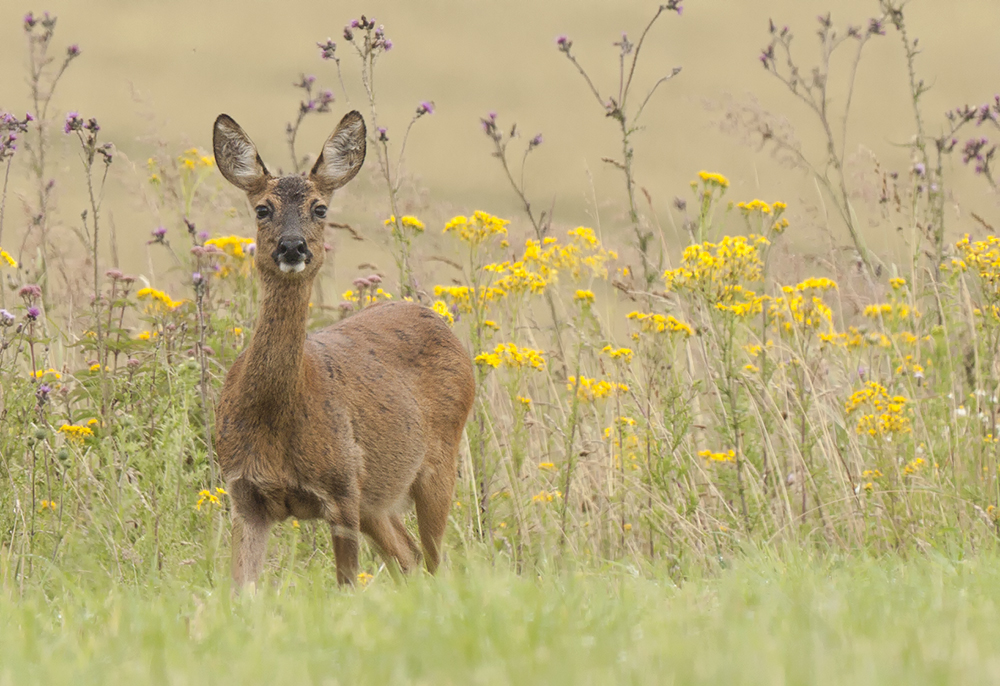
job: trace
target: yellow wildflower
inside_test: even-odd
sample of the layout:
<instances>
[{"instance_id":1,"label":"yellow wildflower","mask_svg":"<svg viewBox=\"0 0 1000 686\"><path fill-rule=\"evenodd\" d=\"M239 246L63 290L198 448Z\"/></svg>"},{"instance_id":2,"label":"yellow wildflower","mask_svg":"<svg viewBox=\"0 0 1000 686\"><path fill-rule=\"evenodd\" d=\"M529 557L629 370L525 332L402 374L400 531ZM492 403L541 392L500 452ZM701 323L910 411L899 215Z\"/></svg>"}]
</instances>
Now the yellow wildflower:
<instances>
[{"instance_id":1,"label":"yellow wildflower","mask_svg":"<svg viewBox=\"0 0 1000 686\"><path fill-rule=\"evenodd\" d=\"M533 496L532 497L532 501L538 503L548 503L562 498L562 494L561 491L548 491L543 489L543 490Z\"/></svg>"},{"instance_id":2,"label":"yellow wildflower","mask_svg":"<svg viewBox=\"0 0 1000 686\"><path fill-rule=\"evenodd\" d=\"M94 437L94 432L90 427L64 424L59 427L58 431L63 433L70 440L77 443L82 443L85 438Z\"/></svg>"},{"instance_id":3,"label":"yellow wildflower","mask_svg":"<svg viewBox=\"0 0 1000 686\"><path fill-rule=\"evenodd\" d=\"M204 489L199 492L199 497L194 508L199 512L204 504L220 506L222 505L219 495L225 495L228 493L221 488L216 487L214 493L207 489Z\"/></svg>"},{"instance_id":4,"label":"yellow wildflower","mask_svg":"<svg viewBox=\"0 0 1000 686\"><path fill-rule=\"evenodd\" d=\"M0 263L6 263L9 267L16 268L18 267L18 264L8 252L0 248Z\"/></svg>"},{"instance_id":5,"label":"yellow wildflower","mask_svg":"<svg viewBox=\"0 0 1000 686\"><path fill-rule=\"evenodd\" d=\"M574 300L583 304L592 304L595 300L595 295L592 291L588 290L576 290Z\"/></svg>"},{"instance_id":6,"label":"yellow wildflower","mask_svg":"<svg viewBox=\"0 0 1000 686\"><path fill-rule=\"evenodd\" d=\"M730 450L722 452L714 452L710 450L703 450L698 453L698 456L714 462L735 462L736 455L734 450Z\"/></svg>"},{"instance_id":7,"label":"yellow wildflower","mask_svg":"<svg viewBox=\"0 0 1000 686\"><path fill-rule=\"evenodd\" d=\"M476 210L472 217L456 216L445 225L444 233L455 232L462 241L475 245L478 245L493 236L499 235L504 236L508 233L506 227L509 222L481 211Z\"/></svg>"},{"instance_id":8,"label":"yellow wildflower","mask_svg":"<svg viewBox=\"0 0 1000 686\"><path fill-rule=\"evenodd\" d=\"M423 232L425 229L425 225L417 217L406 215L408 216L402 216L399 221L401 226L404 228L409 228L417 232ZM385 220L384 224L387 226L392 226L395 231L396 220L395 215L391 215L389 219Z\"/></svg>"},{"instance_id":9,"label":"yellow wildflower","mask_svg":"<svg viewBox=\"0 0 1000 686\"><path fill-rule=\"evenodd\" d=\"M664 333L683 333L688 336L694 335L694 331L691 326L678 320L671 315L650 314L634 311L626 315L628 319L633 320L639 323L643 332Z\"/></svg>"},{"instance_id":10,"label":"yellow wildflower","mask_svg":"<svg viewBox=\"0 0 1000 686\"><path fill-rule=\"evenodd\" d=\"M150 301L146 309L148 314L163 311L164 307L169 310L173 310L186 302L185 300L175 301L168 295L162 291L148 287L139 290L136 294L140 300L148 300Z\"/></svg>"},{"instance_id":11,"label":"yellow wildflower","mask_svg":"<svg viewBox=\"0 0 1000 686\"><path fill-rule=\"evenodd\" d=\"M729 180L721 174L704 171L700 171L698 177L707 185L715 185L724 188L728 188L729 184Z\"/></svg>"},{"instance_id":12,"label":"yellow wildflower","mask_svg":"<svg viewBox=\"0 0 1000 686\"><path fill-rule=\"evenodd\" d=\"M625 363L630 363L633 356L633 350L629 348L614 348L610 345L606 345L601 352L607 354L614 360L622 359Z\"/></svg>"},{"instance_id":13,"label":"yellow wildflower","mask_svg":"<svg viewBox=\"0 0 1000 686\"><path fill-rule=\"evenodd\" d=\"M450 324L454 324L454 316L448 307L447 304L440 300L436 300L430 308Z\"/></svg>"}]
</instances>

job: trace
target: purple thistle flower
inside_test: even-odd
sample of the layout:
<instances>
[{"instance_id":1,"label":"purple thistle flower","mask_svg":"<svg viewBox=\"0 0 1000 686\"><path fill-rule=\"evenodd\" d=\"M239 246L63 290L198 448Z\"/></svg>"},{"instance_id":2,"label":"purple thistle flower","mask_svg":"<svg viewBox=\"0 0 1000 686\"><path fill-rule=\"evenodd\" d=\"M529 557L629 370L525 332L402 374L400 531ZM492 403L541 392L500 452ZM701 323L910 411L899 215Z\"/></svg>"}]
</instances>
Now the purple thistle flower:
<instances>
[{"instance_id":1,"label":"purple thistle flower","mask_svg":"<svg viewBox=\"0 0 1000 686\"><path fill-rule=\"evenodd\" d=\"M34 17L33 12L28 12L23 18L23 23L25 31L32 29L38 21Z\"/></svg>"},{"instance_id":2,"label":"purple thistle flower","mask_svg":"<svg viewBox=\"0 0 1000 686\"><path fill-rule=\"evenodd\" d=\"M203 275L199 272L195 272L192 275L192 279L193 282L196 286L203 282Z\"/></svg>"},{"instance_id":3,"label":"purple thistle flower","mask_svg":"<svg viewBox=\"0 0 1000 686\"><path fill-rule=\"evenodd\" d=\"M248 255L252 256L255 255L256 249L256 245L255 243L251 243L246 246L245 251Z\"/></svg>"},{"instance_id":4,"label":"purple thistle flower","mask_svg":"<svg viewBox=\"0 0 1000 686\"><path fill-rule=\"evenodd\" d=\"M166 227L162 226L159 226L151 232L154 242L163 242L167 231Z\"/></svg>"},{"instance_id":5,"label":"purple thistle flower","mask_svg":"<svg viewBox=\"0 0 1000 686\"><path fill-rule=\"evenodd\" d=\"M914 169L915 173L919 176L924 176L926 172L926 166L922 163L918 163L914 165Z\"/></svg>"},{"instance_id":6,"label":"purple thistle flower","mask_svg":"<svg viewBox=\"0 0 1000 686\"><path fill-rule=\"evenodd\" d=\"M360 26L359 20L355 19L351 21L350 26L352 28L359 28Z\"/></svg>"},{"instance_id":7,"label":"purple thistle flower","mask_svg":"<svg viewBox=\"0 0 1000 686\"><path fill-rule=\"evenodd\" d=\"M383 43L384 51L388 51L392 49L393 45L392 41L389 39L385 39Z\"/></svg>"},{"instance_id":8,"label":"purple thistle flower","mask_svg":"<svg viewBox=\"0 0 1000 686\"><path fill-rule=\"evenodd\" d=\"M533 148L541 145L543 141L543 137L541 133L537 133L529 142L529 148Z\"/></svg>"},{"instance_id":9,"label":"purple thistle flower","mask_svg":"<svg viewBox=\"0 0 1000 686\"><path fill-rule=\"evenodd\" d=\"M335 59L336 43L331 38L327 38L326 43L317 43L317 45L321 51L321 58L325 60Z\"/></svg>"},{"instance_id":10,"label":"purple thistle flower","mask_svg":"<svg viewBox=\"0 0 1000 686\"><path fill-rule=\"evenodd\" d=\"M25 123L31 122L35 120L35 117L29 112L28 111L25 115Z\"/></svg>"},{"instance_id":11,"label":"purple thistle flower","mask_svg":"<svg viewBox=\"0 0 1000 686\"><path fill-rule=\"evenodd\" d=\"M33 321L37 320L40 315L40 310L37 306L33 306L28 308L27 313L27 317L29 321Z\"/></svg>"},{"instance_id":12,"label":"purple thistle flower","mask_svg":"<svg viewBox=\"0 0 1000 686\"><path fill-rule=\"evenodd\" d=\"M433 102L427 101L422 101L419 105L416 111L417 115L420 116L426 114L434 114L434 106Z\"/></svg>"},{"instance_id":13,"label":"purple thistle flower","mask_svg":"<svg viewBox=\"0 0 1000 686\"><path fill-rule=\"evenodd\" d=\"M384 127L377 127L377 131L379 135L378 140L381 142L388 142L387 129Z\"/></svg>"},{"instance_id":14,"label":"purple thistle flower","mask_svg":"<svg viewBox=\"0 0 1000 686\"><path fill-rule=\"evenodd\" d=\"M350 42L353 41L354 36L350 26L345 26L343 32L344 39Z\"/></svg>"},{"instance_id":15,"label":"purple thistle flower","mask_svg":"<svg viewBox=\"0 0 1000 686\"><path fill-rule=\"evenodd\" d=\"M67 57L72 58L79 56L81 51L77 44L71 44L67 49Z\"/></svg>"},{"instance_id":16,"label":"purple thistle flower","mask_svg":"<svg viewBox=\"0 0 1000 686\"><path fill-rule=\"evenodd\" d=\"M10 326L14 323L15 319L15 315L5 309L0 309L0 326L6 327Z\"/></svg>"},{"instance_id":17,"label":"purple thistle flower","mask_svg":"<svg viewBox=\"0 0 1000 686\"><path fill-rule=\"evenodd\" d=\"M68 134L74 131L80 130L83 126L83 121L78 112L72 110L66 117L64 127L64 133Z\"/></svg>"},{"instance_id":18,"label":"purple thistle flower","mask_svg":"<svg viewBox=\"0 0 1000 686\"><path fill-rule=\"evenodd\" d=\"M35 298L41 297L42 293L40 286L33 284L28 284L21 287L18 292L18 296L30 302Z\"/></svg>"}]
</instances>

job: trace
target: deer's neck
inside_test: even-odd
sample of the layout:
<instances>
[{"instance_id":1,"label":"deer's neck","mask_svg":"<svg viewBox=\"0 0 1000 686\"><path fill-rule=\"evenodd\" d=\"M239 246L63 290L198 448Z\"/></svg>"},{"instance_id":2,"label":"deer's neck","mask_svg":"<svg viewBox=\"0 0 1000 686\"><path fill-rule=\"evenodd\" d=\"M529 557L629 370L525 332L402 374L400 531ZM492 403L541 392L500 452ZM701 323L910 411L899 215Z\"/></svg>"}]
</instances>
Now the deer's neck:
<instances>
[{"instance_id":1,"label":"deer's neck","mask_svg":"<svg viewBox=\"0 0 1000 686\"><path fill-rule=\"evenodd\" d=\"M259 402L277 408L289 408L302 387L304 379L304 353L311 281L297 281L278 285L263 284L263 294L256 326L246 355L244 379Z\"/></svg>"}]
</instances>

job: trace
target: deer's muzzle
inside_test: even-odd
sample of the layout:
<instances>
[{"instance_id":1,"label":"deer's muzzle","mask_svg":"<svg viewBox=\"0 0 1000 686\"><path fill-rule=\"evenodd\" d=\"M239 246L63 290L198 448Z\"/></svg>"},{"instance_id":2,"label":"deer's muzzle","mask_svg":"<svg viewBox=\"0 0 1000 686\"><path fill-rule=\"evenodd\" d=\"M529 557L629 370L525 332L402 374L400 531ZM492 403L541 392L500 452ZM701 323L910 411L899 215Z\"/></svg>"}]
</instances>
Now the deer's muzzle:
<instances>
[{"instance_id":1,"label":"deer's muzzle","mask_svg":"<svg viewBox=\"0 0 1000 686\"><path fill-rule=\"evenodd\" d=\"M313 256L304 239L300 238L285 238L280 240L277 247L271 255L282 272L302 272Z\"/></svg>"}]
</instances>

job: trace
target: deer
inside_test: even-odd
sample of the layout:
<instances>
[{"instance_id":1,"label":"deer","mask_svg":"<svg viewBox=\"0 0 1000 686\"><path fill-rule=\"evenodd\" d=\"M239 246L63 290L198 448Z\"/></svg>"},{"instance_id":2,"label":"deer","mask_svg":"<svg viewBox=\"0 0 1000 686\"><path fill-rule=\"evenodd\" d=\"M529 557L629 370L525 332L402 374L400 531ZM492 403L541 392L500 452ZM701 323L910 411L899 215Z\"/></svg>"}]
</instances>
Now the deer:
<instances>
[{"instance_id":1,"label":"deer","mask_svg":"<svg viewBox=\"0 0 1000 686\"><path fill-rule=\"evenodd\" d=\"M308 175L270 175L250 138L232 118L222 113L214 122L213 143L216 165L226 180L245 193L258 221L254 265L261 293L255 329L248 345L229 369L217 403L215 430L217 460L232 503L232 573L234 593L248 587L254 591L266 559L267 540L272 525L288 518L324 520L330 526L338 584L351 586L358 576L360 533L372 542L394 574L415 570L422 557L430 574L438 568L456 480L460 443L476 392L470 356L440 314L414 302L384 302L367 307L318 332L307 334L310 295L324 259L324 234L328 204L334 192L357 176L365 158L367 133L363 117L354 110L345 115L326 142ZM402 517L414 505L421 546L417 546Z\"/></svg>"}]
</instances>

